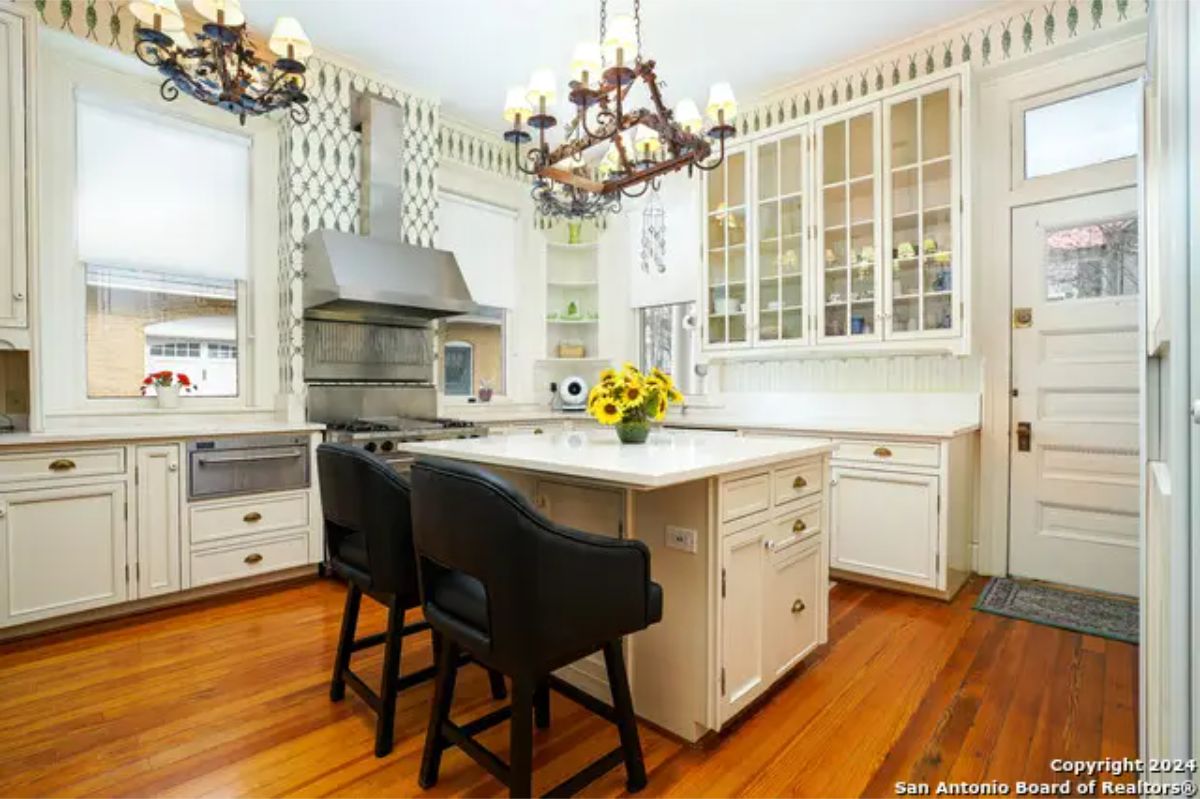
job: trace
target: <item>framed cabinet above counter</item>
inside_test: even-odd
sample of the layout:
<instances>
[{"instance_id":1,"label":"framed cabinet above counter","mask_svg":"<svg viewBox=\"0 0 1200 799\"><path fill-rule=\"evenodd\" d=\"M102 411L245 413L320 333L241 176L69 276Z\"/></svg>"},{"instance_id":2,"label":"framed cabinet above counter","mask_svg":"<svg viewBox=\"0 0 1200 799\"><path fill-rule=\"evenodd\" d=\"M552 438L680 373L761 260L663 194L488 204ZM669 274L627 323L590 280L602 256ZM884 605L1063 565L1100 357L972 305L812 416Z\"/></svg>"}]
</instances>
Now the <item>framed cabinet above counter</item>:
<instances>
[{"instance_id":1,"label":"framed cabinet above counter","mask_svg":"<svg viewBox=\"0 0 1200 799\"><path fill-rule=\"evenodd\" d=\"M26 17L13 11L0 9L0 148L0 339L17 348L28 348L27 314L28 234L26 211L28 203L27 168L27 103L26 80L27 26L31 24Z\"/></svg>"},{"instance_id":2,"label":"framed cabinet above counter","mask_svg":"<svg viewBox=\"0 0 1200 799\"><path fill-rule=\"evenodd\" d=\"M964 353L969 349L969 177L967 168L969 69L963 66L907 85L903 89L852 102L740 142L721 167L705 176L703 260L704 348L716 354L762 353L770 349L845 352L849 349L881 351L934 351Z\"/></svg>"}]
</instances>

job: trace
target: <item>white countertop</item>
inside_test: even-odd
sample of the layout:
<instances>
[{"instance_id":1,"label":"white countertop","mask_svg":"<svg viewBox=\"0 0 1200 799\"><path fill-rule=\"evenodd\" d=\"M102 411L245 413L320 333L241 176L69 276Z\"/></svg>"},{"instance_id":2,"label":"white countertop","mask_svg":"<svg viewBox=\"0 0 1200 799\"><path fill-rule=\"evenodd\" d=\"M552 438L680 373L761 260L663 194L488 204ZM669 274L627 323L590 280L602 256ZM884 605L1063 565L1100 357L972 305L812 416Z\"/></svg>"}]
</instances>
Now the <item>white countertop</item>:
<instances>
[{"instance_id":1,"label":"white countertop","mask_svg":"<svg viewBox=\"0 0 1200 799\"><path fill-rule=\"evenodd\" d=\"M832 451L832 445L822 441L797 437L748 438L688 431L654 431L644 445L626 445L620 443L613 429L538 434L529 433L471 439L456 439L405 444L404 449L411 452L489 465L603 481L640 489L654 489Z\"/></svg>"},{"instance_id":2,"label":"white countertop","mask_svg":"<svg viewBox=\"0 0 1200 799\"><path fill-rule=\"evenodd\" d=\"M119 443L152 440L172 439L176 440L258 434L307 433L325 430L324 425L301 422L225 422L207 421L201 418L196 420L178 421L168 424L148 420L145 425L134 428L120 428L68 429L46 432L23 432L0 433L0 449L49 445L65 445L108 442Z\"/></svg>"}]
</instances>

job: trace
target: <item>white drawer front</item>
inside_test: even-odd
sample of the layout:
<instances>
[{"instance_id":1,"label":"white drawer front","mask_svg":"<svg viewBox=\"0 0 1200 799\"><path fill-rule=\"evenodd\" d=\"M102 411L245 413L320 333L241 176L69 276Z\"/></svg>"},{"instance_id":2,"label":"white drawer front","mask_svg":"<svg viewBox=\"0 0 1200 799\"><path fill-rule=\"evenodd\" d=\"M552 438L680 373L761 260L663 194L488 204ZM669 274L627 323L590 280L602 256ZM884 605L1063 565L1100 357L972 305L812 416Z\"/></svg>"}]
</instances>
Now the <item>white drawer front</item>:
<instances>
[{"instance_id":1,"label":"white drawer front","mask_svg":"<svg viewBox=\"0 0 1200 799\"><path fill-rule=\"evenodd\" d=\"M784 505L821 493L823 474L821 459L814 459L803 463L778 469L774 473L774 501L776 506Z\"/></svg>"},{"instance_id":2,"label":"white drawer front","mask_svg":"<svg viewBox=\"0 0 1200 799\"><path fill-rule=\"evenodd\" d=\"M930 443L904 443L880 441L842 441L835 453L835 459L841 461L856 461L877 464L891 464L935 468L940 465L940 445Z\"/></svg>"},{"instance_id":3,"label":"white drawer front","mask_svg":"<svg viewBox=\"0 0 1200 799\"><path fill-rule=\"evenodd\" d=\"M225 581L249 577L282 569L303 565L308 562L308 533L302 531L292 535L263 542L249 543L234 547L193 553L191 557L191 585L195 587Z\"/></svg>"},{"instance_id":4,"label":"white drawer front","mask_svg":"<svg viewBox=\"0 0 1200 799\"><path fill-rule=\"evenodd\" d=\"M10 483L39 480L61 480L102 475L123 474L125 470L125 450L121 448L105 448L52 452L32 452L0 456L0 482Z\"/></svg>"},{"instance_id":5,"label":"white drawer front","mask_svg":"<svg viewBox=\"0 0 1200 799\"><path fill-rule=\"evenodd\" d=\"M808 540L821 532L822 503L815 502L780 517L773 521L766 548L772 553L781 552Z\"/></svg>"},{"instance_id":6,"label":"white drawer front","mask_svg":"<svg viewBox=\"0 0 1200 799\"><path fill-rule=\"evenodd\" d=\"M277 495L263 495L222 502L195 504L189 505L190 523L190 539L193 544L308 526L309 522L309 502L307 492Z\"/></svg>"},{"instance_id":7,"label":"white drawer front","mask_svg":"<svg viewBox=\"0 0 1200 799\"><path fill-rule=\"evenodd\" d=\"M721 520L726 523L767 510L770 506L770 483L768 473L764 473L723 481L720 489L721 511Z\"/></svg>"}]
</instances>

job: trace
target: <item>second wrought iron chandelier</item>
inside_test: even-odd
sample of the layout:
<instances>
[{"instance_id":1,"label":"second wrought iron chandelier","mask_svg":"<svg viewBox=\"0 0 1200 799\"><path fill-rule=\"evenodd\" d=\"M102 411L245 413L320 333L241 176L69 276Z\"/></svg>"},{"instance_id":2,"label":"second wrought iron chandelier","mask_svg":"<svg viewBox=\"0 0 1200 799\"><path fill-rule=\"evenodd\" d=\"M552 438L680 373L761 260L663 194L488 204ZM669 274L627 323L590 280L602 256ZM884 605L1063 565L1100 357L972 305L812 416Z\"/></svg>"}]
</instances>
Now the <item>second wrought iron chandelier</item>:
<instances>
[{"instance_id":1,"label":"second wrought iron chandelier","mask_svg":"<svg viewBox=\"0 0 1200 799\"><path fill-rule=\"evenodd\" d=\"M730 83L712 85L704 119L692 99L682 100L673 111L665 107L653 60L642 58L640 0L634 1L634 15L616 15L609 24L606 0L601 0L600 41L579 43L571 63L568 97L576 112L564 128L564 142L552 149L546 139L547 132L559 123L550 110L557 96L553 70L535 70L529 84L508 89L503 117L513 125L503 136L514 145L518 169L534 178L532 195L542 216L573 219L592 218L619 211L622 197L639 197L658 186L663 175L685 168L711 171L724 161L726 140L736 135L733 123L737 108ZM651 108L628 109L630 91L640 83L648 90ZM525 125L537 131L537 144L522 155L521 148L533 139ZM607 143L608 149L600 160L590 159L588 153ZM714 161L712 140L718 143L718 154Z\"/></svg>"}]
</instances>

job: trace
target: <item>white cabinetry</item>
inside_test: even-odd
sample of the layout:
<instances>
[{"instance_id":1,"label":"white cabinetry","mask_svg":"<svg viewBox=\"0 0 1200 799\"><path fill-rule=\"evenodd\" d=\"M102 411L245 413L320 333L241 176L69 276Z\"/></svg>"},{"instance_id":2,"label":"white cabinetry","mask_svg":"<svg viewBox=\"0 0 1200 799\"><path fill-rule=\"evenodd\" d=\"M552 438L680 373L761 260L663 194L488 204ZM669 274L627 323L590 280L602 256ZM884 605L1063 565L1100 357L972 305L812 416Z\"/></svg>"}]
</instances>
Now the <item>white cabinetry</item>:
<instances>
[{"instance_id":1,"label":"white cabinetry","mask_svg":"<svg viewBox=\"0 0 1200 799\"><path fill-rule=\"evenodd\" d=\"M826 550L827 505L822 488L828 480L828 459L813 458L764 471L756 471L720 479L718 500L721 535L719 579L718 722L723 725L811 652L827 635L828 564Z\"/></svg>"},{"instance_id":2,"label":"white cabinetry","mask_svg":"<svg viewBox=\"0 0 1200 799\"><path fill-rule=\"evenodd\" d=\"M830 565L834 568L935 588L938 551L938 478L933 475L881 471L834 466L831 492L833 537Z\"/></svg>"},{"instance_id":3,"label":"white cabinetry","mask_svg":"<svg viewBox=\"0 0 1200 799\"><path fill-rule=\"evenodd\" d=\"M136 448L135 482L136 486L137 544L135 567L139 598L178 591L181 587L180 513L180 447L176 444L140 446Z\"/></svg>"},{"instance_id":4,"label":"white cabinetry","mask_svg":"<svg viewBox=\"0 0 1200 799\"><path fill-rule=\"evenodd\" d=\"M126 508L126 483L122 480L14 489L0 494L0 570L6 587L0 594L0 626L19 624L123 602L130 597Z\"/></svg>"},{"instance_id":5,"label":"white cabinetry","mask_svg":"<svg viewBox=\"0 0 1200 799\"><path fill-rule=\"evenodd\" d=\"M750 137L731 153L723 166L705 177L704 297L705 349L734 350L782 346L843 350L848 346L967 350L965 306L968 272L965 256L966 170L961 169L965 117L961 108L968 76L965 66L920 80L905 90L873 96L826 111L809 120Z\"/></svg>"},{"instance_id":6,"label":"white cabinetry","mask_svg":"<svg viewBox=\"0 0 1200 799\"><path fill-rule=\"evenodd\" d=\"M25 126L26 122L24 32L25 18L0 8L0 327L26 327L27 241L26 210L27 204ZM0 339L6 335L0 331Z\"/></svg>"}]
</instances>

